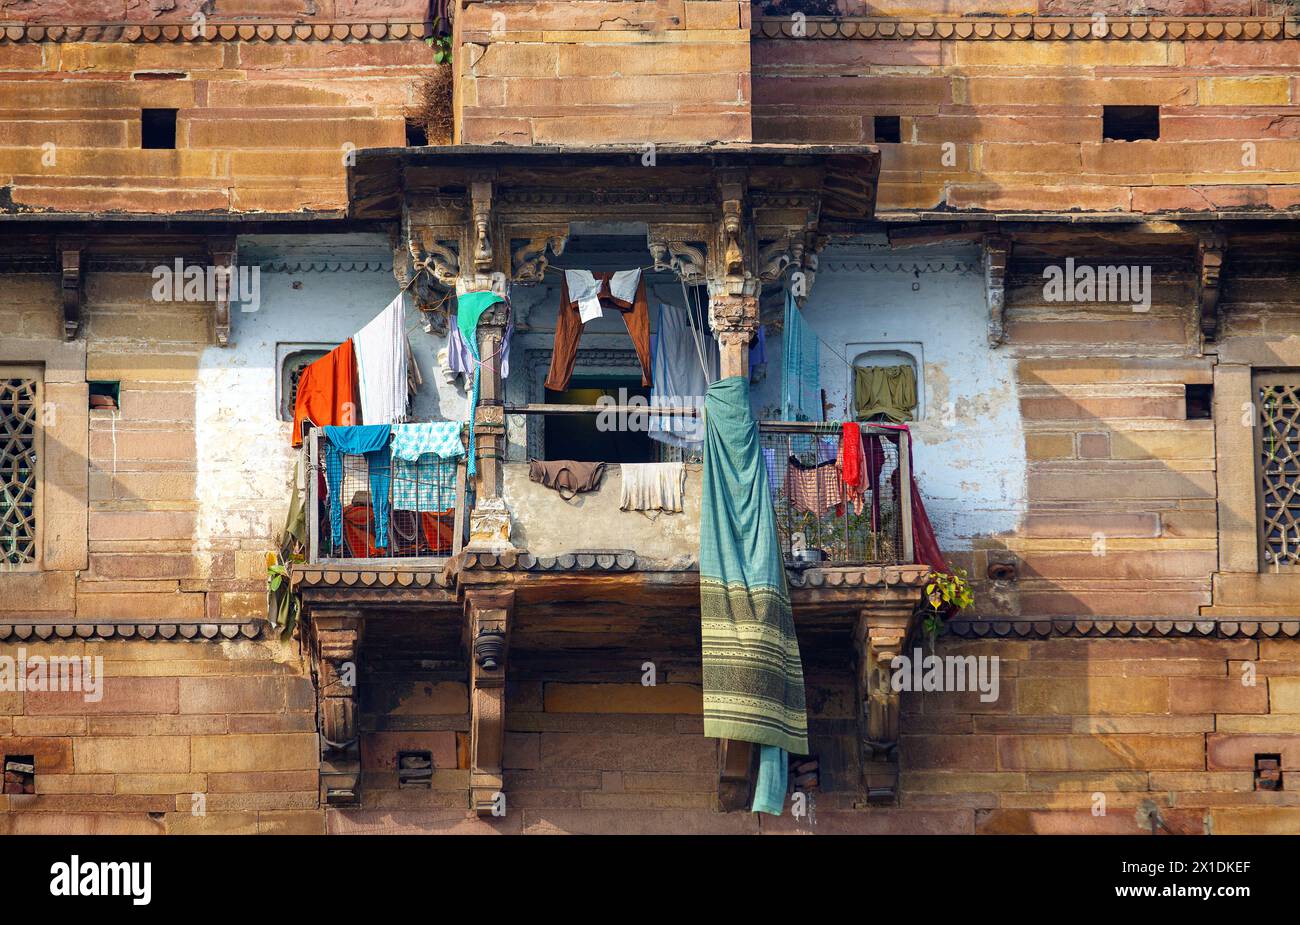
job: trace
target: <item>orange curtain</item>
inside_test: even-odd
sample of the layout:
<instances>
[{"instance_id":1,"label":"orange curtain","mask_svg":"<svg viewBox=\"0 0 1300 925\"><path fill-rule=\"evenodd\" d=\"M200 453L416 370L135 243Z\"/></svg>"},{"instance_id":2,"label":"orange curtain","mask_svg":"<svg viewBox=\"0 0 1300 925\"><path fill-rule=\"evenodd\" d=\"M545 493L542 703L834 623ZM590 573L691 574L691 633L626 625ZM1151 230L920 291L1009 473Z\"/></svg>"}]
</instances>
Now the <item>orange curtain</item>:
<instances>
[{"instance_id":1,"label":"orange curtain","mask_svg":"<svg viewBox=\"0 0 1300 925\"><path fill-rule=\"evenodd\" d=\"M297 447L302 445L302 424L305 419L317 427L331 426L348 426L360 424L358 378L352 339L348 339L337 348L305 368L300 375L295 401L292 446Z\"/></svg>"}]
</instances>

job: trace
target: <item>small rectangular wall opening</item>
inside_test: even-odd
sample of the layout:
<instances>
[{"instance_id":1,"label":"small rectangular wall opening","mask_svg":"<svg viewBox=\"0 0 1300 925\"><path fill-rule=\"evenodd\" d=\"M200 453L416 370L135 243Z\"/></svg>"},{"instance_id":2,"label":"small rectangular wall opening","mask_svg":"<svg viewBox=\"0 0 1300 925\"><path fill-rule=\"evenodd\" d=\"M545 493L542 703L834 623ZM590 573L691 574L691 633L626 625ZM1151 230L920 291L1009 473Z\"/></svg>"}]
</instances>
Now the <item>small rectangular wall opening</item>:
<instances>
[{"instance_id":1,"label":"small rectangular wall opening","mask_svg":"<svg viewBox=\"0 0 1300 925\"><path fill-rule=\"evenodd\" d=\"M901 143L901 121L900 116L878 115L873 118L874 142L879 143Z\"/></svg>"},{"instance_id":2,"label":"small rectangular wall opening","mask_svg":"<svg viewBox=\"0 0 1300 925\"><path fill-rule=\"evenodd\" d=\"M89 381L89 409L94 410L115 410L120 408L120 381Z\"/></svg>"},{"instance_id":3,"label":"small rectangular wall opening","mask_svg":"<svg viewBox=\"0 0 1300 925\"><path fill-rule=\"evenodd\" d=\"M6 755L4 761L3 794L35 794L35 764L33 755Z\"/></svg>"},{"instance_id":4,"label":"small rectangular wall opening","mask_svg":"<svg viewBox=\"0 0 1300 925\"><path fill-rule=\"evenodd\" d=\"M1185 384L1185 416L1187 420L1211 419L1213 415L1213 384Z\"/></svg>"},{"instance_id":5,"label":"small rectangular wall opening","mask_svg":"<svg viewBox=\"0 0 1300 925\"><path fill-rule=\"evenodd\" d=\"M433 768L432 753L428 751L402 751L398 753L397 770L399 788L410 789L431 789Z\"/></svg>"},{"instance_id":6,"label":"small rectangular wall opening","mask_svg":"<svg viewBox=\"0 0 1300 925\"><path fill-rule=\"evenodd\" d=\"M1155 140L1159 139L1159 106L1103 106L1103 141L1122 141Z\"/></svg>"},{"instance_id":7,"label":"small rectangular wall opening","mask_svg":"<svg viewBox=\"0 0 1300 925\"><path fill-rule=\"evenodd\" d=\"M141 110L141 149L176 149L176 127L177 109L148 108Z\"/></svg>"},{"instance_id":8,"label":"small rectangular wall opening","mask_svg":"<svg viewBox=\"0 0 1300 925\"><path fill-rule=\"evenodd\" d=\"M1254 762L1254 782L1256 791L1279 791L1283 789L1283 775L1280 754L1256 754Z\"/></svg>"}]
</instances>

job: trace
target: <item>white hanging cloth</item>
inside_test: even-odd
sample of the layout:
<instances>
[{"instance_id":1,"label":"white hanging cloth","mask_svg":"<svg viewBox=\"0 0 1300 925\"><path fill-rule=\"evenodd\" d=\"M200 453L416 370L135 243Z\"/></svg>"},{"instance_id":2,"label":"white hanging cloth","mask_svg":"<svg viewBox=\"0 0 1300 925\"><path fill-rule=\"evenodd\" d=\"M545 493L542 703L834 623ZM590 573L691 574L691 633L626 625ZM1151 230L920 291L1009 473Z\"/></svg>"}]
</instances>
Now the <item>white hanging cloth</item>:
<instances>
[{"instance_id":1,"label":"white hanging cloth","mask_svg":"<svg viewBox=\"0 0 1300 925\"><path fill-rule=\"evenodd\" d=\"M352 337L358 373L362 423L367 425L400 423L407 419L409 403L408 367L409 351L405 330L406 320L404 298L400 293L385 309Z\"/></svg>"}]
</instances>

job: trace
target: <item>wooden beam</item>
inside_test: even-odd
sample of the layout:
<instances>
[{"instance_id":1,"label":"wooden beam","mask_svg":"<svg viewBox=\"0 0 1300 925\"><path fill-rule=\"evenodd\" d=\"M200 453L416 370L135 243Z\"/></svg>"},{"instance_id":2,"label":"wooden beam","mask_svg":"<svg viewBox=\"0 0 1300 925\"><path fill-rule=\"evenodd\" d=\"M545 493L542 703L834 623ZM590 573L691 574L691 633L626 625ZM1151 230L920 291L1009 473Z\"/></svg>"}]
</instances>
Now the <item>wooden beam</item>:
<instances>
[{"instance_id":1,"label":"wooden beam","mask_svg":"<svg viewBox=\"0 0 1300 925\"><path fill-rule=\"evenodd\" d=\"M466 633L470 667L470 806L480 815L505 816L506 810L502 765L503 757L506 702L506 680L514 597L513 591L484 591L466 592Z\"/></svg>"}]
</instances>

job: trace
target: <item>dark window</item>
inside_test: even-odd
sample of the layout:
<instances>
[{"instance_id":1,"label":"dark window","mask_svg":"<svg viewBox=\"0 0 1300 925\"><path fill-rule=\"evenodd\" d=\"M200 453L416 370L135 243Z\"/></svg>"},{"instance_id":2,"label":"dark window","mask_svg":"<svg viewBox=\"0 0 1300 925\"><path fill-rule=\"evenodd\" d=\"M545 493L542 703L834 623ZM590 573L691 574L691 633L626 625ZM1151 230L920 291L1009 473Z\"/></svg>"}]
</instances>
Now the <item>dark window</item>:
<instances>
[{"instance_id":1,"label":"dark window","mask_svg":"<svg viewBox=\"0 0 1300 925\"><path fill-rule=\"evenodd\" d=\"M176 149L176 129L177 109L142 109L141 114L141 148L146 149Z\"/></svg>"},{"instance_id":2,"label":"dark window","mask_svg":"<svg viewBox=\"0 0 1300 925\"><path fill-rule=\"evenodd\" d=\"M874 119L874 139L876 143L901 143L901 121L899 116L884 116L876 115Z\"/></svg>"},{"instance_id":3,"label":"dark window","mask_svg":"<svg viewBox=\"0 0 1300 925\"><path fill-rule=\"evenodd\" d=\"M427 130L425 125L409 121L406 124L406 146L421 147L428 145Z\"/></svg>"},{"instance_id":4,"label":"dark window","mask_svg":"<svg viewBox=\"0 0 1300 925\"><path fill-rule=\"evenodd\" d=\"M545 416L545 459L550 460L602 461L613 463L655 462L655 442L644 429L600 428L598 413L586 414L549 414ZM641 385L639 378L572 376L570 388L563 392L546 390L545 401L551 404L596 405L607 394L618 404L631 404L634 397L639 397L644 404L640 407L648 408L650 389ZM631 427L640 423L630 414L626 421Z\"/></svg>"},{"instance_id":5,"label":"dark window","mask_svg":"<svg viewBox=\"0 0 1300 925\"><path fill-rule=\"evenodd\" d=\"M420 789L431 789L432 777L434 768L431 751L401 751L398 755L398 764L397 771L399 788Z\"/></svg>"},{"instance_id":6,"label":"dark window","mask_svg":"<svg viewBox=\"0 0 1300 925\"><path fill-rule=\"evenodd\" d=\"M1186 419L1190 420L1207 419L1212 419L1213 385L1207 384L1185 384L1185 399Z\"/></svg>"},{"instance_id":7,"label":"dark window","mask_svg":"<svg viewBox=\"0 0 1300 925\"><path fill-rule=\"evenodd\" d=\"M1103 139L1117 141L1156 140L1159 136L1159 106L1103 106Z\"/></svg>"}]
</instances>

